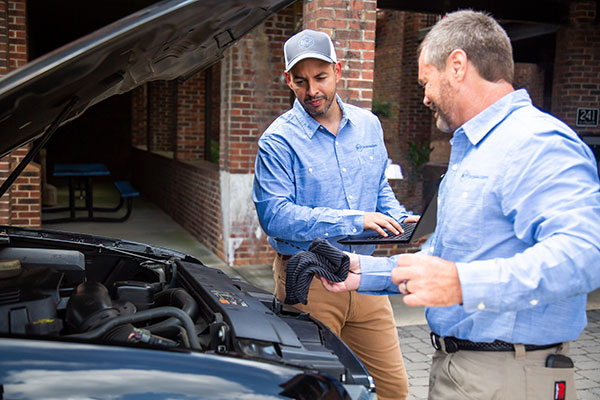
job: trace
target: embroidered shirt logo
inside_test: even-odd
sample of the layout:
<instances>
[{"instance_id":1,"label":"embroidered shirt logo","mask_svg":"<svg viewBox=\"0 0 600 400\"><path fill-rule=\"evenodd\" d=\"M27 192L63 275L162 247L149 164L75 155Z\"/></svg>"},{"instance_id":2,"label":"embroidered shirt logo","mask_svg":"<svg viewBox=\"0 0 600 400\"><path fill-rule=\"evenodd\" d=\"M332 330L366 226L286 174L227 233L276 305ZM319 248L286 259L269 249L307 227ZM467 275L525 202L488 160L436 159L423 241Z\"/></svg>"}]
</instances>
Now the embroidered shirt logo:
<instances>
[{"instance_id":1,"label":"embroidered shirt logo","mask_svg":"<svg viewBox=\"0 0 600 400\"><path fill-rule=\"evenodd\" d=\"M484 180L489 178L488 176L478 175L471 175L471 173L467 170L464 172L463 172L460 178L461 181L463 181L466 179L477 179Z\"/></svg>"},{"instance_id":2,"label":"embroidered shirt logo","mask_svg":"<svg viewBox=\"0 0 600 400\"><path fill-rule=\"evenodd\" d=\"M377 146L376 144L366 145L356 144L356 150L360 152L365 149L368 148L373 148Z\"/></svg>"}]
</instances>

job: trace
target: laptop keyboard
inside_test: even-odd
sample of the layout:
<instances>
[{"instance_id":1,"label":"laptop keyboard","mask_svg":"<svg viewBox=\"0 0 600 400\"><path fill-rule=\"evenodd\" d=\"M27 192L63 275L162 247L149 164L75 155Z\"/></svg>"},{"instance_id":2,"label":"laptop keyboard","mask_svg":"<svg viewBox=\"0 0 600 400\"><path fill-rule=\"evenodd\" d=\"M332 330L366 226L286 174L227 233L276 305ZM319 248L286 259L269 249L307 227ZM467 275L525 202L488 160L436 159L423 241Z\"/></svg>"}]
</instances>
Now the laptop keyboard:
<instances>
[{"instance_id":1,"label":"laptop keyboard","mask_svg":"<svg viewBox=\"0 0 600 400\"><path fill-rule=\"evenodd\" d=\"M387 230L383 230L388 234L387 238L380 235L377 235L364 238L365 241L384 240L408 240L411 236L417 224L418 223L402 223L400 224L405 233L403 233L396 235L393 234Z\"/></svg>"}]
</instances>

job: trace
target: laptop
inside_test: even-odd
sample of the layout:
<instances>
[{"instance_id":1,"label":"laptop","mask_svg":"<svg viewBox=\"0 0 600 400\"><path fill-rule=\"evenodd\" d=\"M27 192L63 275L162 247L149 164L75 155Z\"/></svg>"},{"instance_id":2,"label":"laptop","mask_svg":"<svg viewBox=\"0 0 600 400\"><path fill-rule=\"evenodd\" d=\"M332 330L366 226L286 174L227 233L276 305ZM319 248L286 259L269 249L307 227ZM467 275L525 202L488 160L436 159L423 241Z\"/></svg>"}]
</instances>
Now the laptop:
<instances>
[{"instance_id":1,"label":"laptop","mask_svg":"<svg viewBox=\"0 0 600 400\"><path fill-rule=\"evenodd\" d=\"M436 189L435 193L427 205L418 222L414 223L402 223L400 224L404 232L398 235L394 235L386 230L388 236L384 237L374 230L368 230L358 235L348 236L338 241L340 244L349 245L380 244L391 244L408 243L412 241L431 234L435 229L437 221L437 206L438 190Z\"/></svg>"}]
</instances>

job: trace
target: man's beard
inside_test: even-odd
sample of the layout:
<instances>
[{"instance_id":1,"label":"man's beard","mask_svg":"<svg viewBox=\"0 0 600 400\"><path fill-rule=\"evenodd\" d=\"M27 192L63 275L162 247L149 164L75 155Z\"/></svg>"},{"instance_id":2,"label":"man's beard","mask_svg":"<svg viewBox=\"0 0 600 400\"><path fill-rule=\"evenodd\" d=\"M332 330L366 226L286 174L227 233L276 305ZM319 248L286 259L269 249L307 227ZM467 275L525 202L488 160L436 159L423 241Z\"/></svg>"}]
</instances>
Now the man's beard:
<instances>
[{"instance_id":1,"label":"man's beard","mask_svg":"<svg viewBox=\"0 0 600 400\"><path fill-rule=\"evenodd\" d=\"M448 117L436 107L437 116L436 121L436 127L441 131L445 133L452 133L454 130L450 125Z\"/></svg>"},{"instance_id":2,"label":"man's beard","mask_svg":"<svg viewBox=\"0 0 600 400\"><path fill-rule=\"evenodd\" d=\"M306 112L313 117L319 117L326 114L330 108L333 102L334 98L334 97L327 101L328 100L326 96L319 96L317 97L305 98L305 101L310 101L316 99L322 98L325 102L324 107L322 110L318 111L312 108L308 105L303 103L303 106Z\"/></svg>"},{"instance_id":3,"label":"man's beard","mask_svg":"<svg viewBox=\"0 0 600 400\"><path fill-rule=\"evenodd\" d=\"M443 106L441 107L435 103L431 104L434 106L432 108L435 113L437 113L436 123L436 127L441 131L445 133L451 133L456 129L452 127L452 122L449 115L452 111L454 107L453 96L451 86L447 80L443 80L441 83L440 90L439 102L437 102Z\"/></svg>"}]
</instances>

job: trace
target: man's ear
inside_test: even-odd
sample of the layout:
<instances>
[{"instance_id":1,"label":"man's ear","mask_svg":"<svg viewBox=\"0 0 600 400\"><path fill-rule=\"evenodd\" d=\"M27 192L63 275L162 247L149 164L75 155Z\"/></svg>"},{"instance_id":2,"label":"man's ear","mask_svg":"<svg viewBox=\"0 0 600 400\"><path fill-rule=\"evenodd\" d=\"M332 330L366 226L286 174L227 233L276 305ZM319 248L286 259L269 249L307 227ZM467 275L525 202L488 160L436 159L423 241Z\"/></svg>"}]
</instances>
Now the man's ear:
<instances>
[{"instance_id":1,"label":"man's ear","mask_svg":"<svg viewBox=\"0 0 600 400\"><path fill-rule=\"evenodd\" d=\"M449 54L447 61L447 65L450 70L451 75L455 80L460 81L464 80L467 68L468 57L465 51L461 49L455 49Z\"/></svg>"},{"instance_id":2,"label":"man's ear","mask_svg":"<svg viewBox=\"0 0 600 400\"><path fill-rule=\"evenodd\" d=\"M293 90L292 87L292 79L289 73L290 72L284 72L284 74L285 80L289 88Z\"/></svg>"},{"instance_id":3,"label":"man's ear","mask_svg":"<svg viewBox=\"0 0 600 400\"><path fill-rule=\"evenodd\" d=\"M334 66L334 70L336 82L337 83L340 81L341 77L341 62L337 61Z\"/></svg>"}]
</instances>

